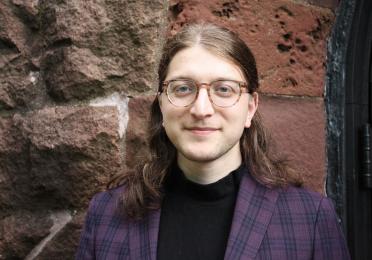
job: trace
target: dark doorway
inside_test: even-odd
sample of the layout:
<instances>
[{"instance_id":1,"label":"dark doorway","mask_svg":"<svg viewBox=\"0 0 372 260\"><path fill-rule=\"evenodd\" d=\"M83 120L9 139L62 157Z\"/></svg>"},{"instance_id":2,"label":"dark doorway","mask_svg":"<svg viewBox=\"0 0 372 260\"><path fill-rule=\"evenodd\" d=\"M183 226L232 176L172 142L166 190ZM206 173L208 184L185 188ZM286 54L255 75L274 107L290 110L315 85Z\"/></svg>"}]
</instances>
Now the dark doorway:
<instances>
[{"instance_id":1,"label":"dark doorway","mask_svg":"<svg viewBox=\"0 0 372 260\"><path fill-rule=\"evenodd\" d=\"M372 0L342 0L340 6L329 46L328 55L329 59L327 69L326 103L327 113L327 152L328 160L327 193L335 202L337 210L342 220L342 224L347 238L352 259L372 259L372 174L372 153L371 149L372 131L372 6Z\"/></svg>"}]
</instances>

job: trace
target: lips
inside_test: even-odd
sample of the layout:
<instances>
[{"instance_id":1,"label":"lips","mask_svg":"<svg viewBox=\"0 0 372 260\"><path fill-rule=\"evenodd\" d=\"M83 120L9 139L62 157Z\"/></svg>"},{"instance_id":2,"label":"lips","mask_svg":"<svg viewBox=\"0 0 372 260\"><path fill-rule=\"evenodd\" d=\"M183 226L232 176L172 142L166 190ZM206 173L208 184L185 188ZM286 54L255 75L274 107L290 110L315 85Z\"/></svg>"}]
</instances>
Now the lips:
<instances>
[{"instance_id":1,"label":"lips","mask_svg":"<svg viewBox=\"0 0 372 260\"><path fill-rule=\"evenodd\" d=\"M187 130L191 132L196 135L208 135L215 132L219 130L219 128L209 127L186 127L186 131Z\"/></svg>"}]
</instances>

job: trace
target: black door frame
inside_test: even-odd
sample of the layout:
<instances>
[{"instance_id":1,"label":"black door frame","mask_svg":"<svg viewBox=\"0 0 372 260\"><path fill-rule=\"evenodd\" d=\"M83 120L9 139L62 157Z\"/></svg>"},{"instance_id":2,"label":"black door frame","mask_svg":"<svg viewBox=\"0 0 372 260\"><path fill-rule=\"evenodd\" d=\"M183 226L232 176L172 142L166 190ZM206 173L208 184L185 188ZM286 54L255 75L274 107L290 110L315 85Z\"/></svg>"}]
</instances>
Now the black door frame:
<instances>
[{"instance_id":1,"label":"black door frame","mask_svg":"<svg viewBox=\"0 0 372 260\"><path fill-rule=\"evenodd\" d=\"M372 110L371 94L372 68L372 0L342 0L338 10L336 20L328 46L327 76L326 80L325 103L327 118L327 194L334 200L337 212L341 218L343 228L347 237L350 251L353 259L372 259L372 189L365 188L361 176L363 155L361 145L361 129L367 123L371 124Z\"/></svg>"}]
</instances>

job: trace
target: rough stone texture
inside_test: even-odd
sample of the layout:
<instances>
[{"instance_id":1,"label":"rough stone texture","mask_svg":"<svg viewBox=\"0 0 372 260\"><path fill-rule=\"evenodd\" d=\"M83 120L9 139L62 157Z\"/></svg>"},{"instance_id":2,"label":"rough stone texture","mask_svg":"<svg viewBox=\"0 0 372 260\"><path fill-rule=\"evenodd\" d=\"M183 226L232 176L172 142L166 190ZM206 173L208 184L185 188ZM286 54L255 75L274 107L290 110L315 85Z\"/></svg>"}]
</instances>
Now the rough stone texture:
<instances>
[{"instance_id":1,"label":"rough stone texture","mask_svg":"<svg viewBox=\"0 0 372 260\"><path fill-rule=\"evenodd\" d=\"M341 0L304 0L304 2L308 2L309 4L318 5L318 6L330 8L334 10L337 8L340 3Z\"/></svg>"},{"instance_id":2,"label":"rough stone texture","mask_svg":"<svg viewBox=\"0 0 372 260\"><path fill-rule=\"evenodd\" d=\"M23 204L18 204L23 201L27 204L28 196L23 198L18 192L19 187L28 187L27 173L29 168L29 163L27 159L27 150L28 152L27 140L22 135L20 129L14 125L12 118L6 118L0 117L0 220L10 214L14 209L23 208Z\"/></svg>"},{"instance_id":3,"label":"rough stone texture","mask_svg":"<svg viewBox=\"0 0 372 260\"><path fill-rule=\"evenodd\" d=\"M255 1L220 0L202 1L195 1L173 0L170 5L171 33L178 31L180 27L186 23L196 21L210 21L227 27L239 33L251 48L256 57L260 76L261 91L265 93L305 96L323 96L325 69L324 65L326 50L325 46L327 37L334 19L334 15L331 10L284 0L273 1L269 0Z\"/></svg>"},{"instance_id":4,"label":"rough stone texture","mask_svg":"<svg viewBox=\"0 0 372 260\"><path fill-rule=\"evenodd\" d=\"M42 59L41 64L46 74L46 84L48 91L55 100L62 101L74 99L82 100L90 97L101 96L103 92L114 91L122 91L130 94L149 91L156 80L154 76L155 54L158 38L161 32L158 26L161 19L163 1L109 1L97 0L81 1L77 0L62 2L56 0L52 1L48 0L40 3L42 11L42 29L46 38L46 47L48 51Z\"/></svg>"},{"instance_id":5,"label":"rough stone texture","mask_svg":"<svg viewBox=\"0 0 372 260\"><path fill-rule=\"evenodd\" d=\"M33 5L36 1L14 1L2 1L0 4L0 110L4 109L9 110L20 107L36 107L44 98L45 94L43 94L42 87L38 82L39 74L38 69L32 61L32 55L39 55L41 47L41 43L39 34L33 31L32 22L28 21L36 19L37 11Z\"/></svg>"},{"instance_id":6,"label":"rough stone texture","mask_svg":"<svg viewBox=\"0 0 372 260\"><path fill-rule=\"evenodd\" d=\"M78 244L81 232L82 225L85 219L85 212L78 213L80 214L75 215L73 219L47 244L43 250L35 259L38 260L51 260L49 259L58 260L72 259L76 251Z\"/></svg>"},{"instance_id":7,"label":"rough stone texture","mask_svg":"<svg viewBox=\"0 0 372 260\"><path fill-rule=\"evenodd\" d=\"M41 108L43 103L54 101L58 102L80 100L85 100L115 91L132 94L150 91L156 80L154 72L156 56L155 50L159 44L163 29L159 26L163 21L164 0L129 2L94 0L84 1L34 0L30 1L22 0L5 0L0 3L0 109L12 109L25 106Z\"/></svg>"},{"instance_id":8,"label":"rough stone texture","mask_svg":"<svg viewBox=\"0 0 372 260\"><path fill-rule=\"evenodd\" d=\"M166 0L127 1L105 0L2 0L0 4L0 259L73 259L87 205L93 194L103 189L112 176L122 170L125 155L124 134L127 123L127 95L150 92L156 81L155 72L156 51L160 44L166 18ZM58 212L63 212L62 219L58 220Z\"/></svg>"},{"instance_id":9,"label":"rough stone texture","mask_svg":"<svg viewBox=\"0 0 372 260\"><path fill-rule=\"evenodd\" d=\"M36 206L47 205L54 208L86 206L87 201L96 190L104 184L110 176L120 169L121 158L118 134L117 112L115 108L106 107L100 108L56 107L58 108L49 108L24 115L16 114L12 120L8 119L0 121L4 127L0 134L0 140L7 140L1 148L1 158L0 162L1 176L0 191L1 197L13 198L0 200L0 208L14 208L19 207L32 209Z\"/></svg>"},{"instance_id":10,"label":"rough stone texture","mask_svg":"<svg viewBox=\"0 0 372 260\"><path fill-rule=\"evenodd\" d=\"M57 100L67 101L75 98L82 100L90 97L101 96L105 93L104 85L104 81L106 77L100 66L101 60L92 53L89 49L85 49L74 47L65 47L57 50L52 53L48 53L45 58L43 66L48 93Z\"/></svg>"},{"instance_id":11,"label":"rough stone texture","mask_svg":"<svg viewBox=\"0 0 372 260\"><path fill-rule=\"evenodd\" d=\"M277 148L280 153L286 156L294 167L304 177L305 186L311 189L322 193L324 192L325 170L325 121L323 101L321 98L316 99L293 97L268 97L262 96L260 102L259 108L263 116L264 122L277 144Z\"/></svg>"},{"instance_id":12,"label":"rough stone texture","mask_svg":"<svg viewBox=\"0 0 372 260\"><path fill-rule=\"evenodd\" d=\"M8 217L3 218L0 222L0 259L14 259L13 256L25 256L42 238L49 234L49 229L52 225L52 221L49 218L47 212L39 212L33 213L21 210Z\"/></svg>"},{"instance_id":13,"label":"rough stone texture","mask_svg":"<svg viewBox=\"0 0 372 260\"><path fill-rule=\"evenodd\" d=\"M15 115L16 124L21 130L23 135L29 142L29 159L30 166L28 174L32 176L32 180L21 191L28 193L29 198L35 198L35 203L41 203L56 208L63 206L78 208L86 205L89 198L97 191L97 187L102 187L112 175L119 171L121 162L120 153L120 144L118 134L118 114L116 108L104 107L87 107L83 108L73 107L57 107L40 110L25 116ZM57 201L61 205L54 205Z\"/></svg>"},{"instance_id":14,"label":"rough stone texture","mask_svg":"<svg viewBox=\"0 0 372 260\"><path fill-rule=\"evenodd\" d=\"M150 108L155 96L151 95L152 96L135 97L130 100L128 105L129 119L128 126L126 134L126 167L130 169L135 167L136 162L140 161L147 156L145 147L148 145L147 140L147 131L149 124L149 116Z\"/></svg>"},{"instance_id":15,"label":"rough stone texture","mask_svg":"<svg viewBox=\"0 0 372 260\"><path fill-rule=\"evenodd\" d=\"M17 75L13 75L9 77L1 78L0 81L1 88L0 91L0 108L7 109L13 109L17 107L24 107L31 106L38 99L43 96L38 90L36 80L38 73L30 72L30 74L20 73Z\"/></svg>"},{"instance_id":16,"label":"rough stone texture","mask_svg":"<svg viewBox=\"0 0 372 260\"><path fill-rule=\"evenodd\" d=\"M1 144L0 149L0 199L1 216L8 231L4 235L4 239L0 239L0 247L6 256L23 258L43 237L26 225L16 227L24 218L24 214L20 213L14 225L7 224L6 220L18 213L17 209L27 210L33 214L46 209L50 210L78 208L85 209L91 196L104 187L110 178L121 170L121 156L118 120L118 112L116 107L69 107L65 106L45 109L28 113L24 115L16 114L11 118L0 120L2 127L0 133ZM41 222L37 225L44 225L40 230L44 235L49 234L49 222ZM14 228L16 235L11 237L7 236ZM28 241L14 245L16 239ZM67 245L69 240L62 236L61 240ZM21 238L27 233L27 237ZM56 244L61 242L57 239Z\"/></svg>"}]
</instances>

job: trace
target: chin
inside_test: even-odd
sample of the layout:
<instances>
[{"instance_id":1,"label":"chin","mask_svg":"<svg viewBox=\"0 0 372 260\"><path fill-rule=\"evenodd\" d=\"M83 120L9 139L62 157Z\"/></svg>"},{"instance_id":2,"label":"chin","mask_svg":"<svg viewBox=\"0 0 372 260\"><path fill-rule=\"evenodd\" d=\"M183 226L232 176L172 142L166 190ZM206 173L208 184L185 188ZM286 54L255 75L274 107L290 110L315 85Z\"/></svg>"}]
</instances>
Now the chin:
<instances>
[{"instance_id":1,"label":"chin","mask_svg":"<svg viewBox=\"0 0 372 260\"><path fill-rule=\"evenodd\" d=\"M219 158L220 156L214 152L209 151L205 151L201 152L201 151L194 152L188 151L183 151L185 152L181 152L183 156L184 157L188 160L190 161L201 162L210 162L215 160Z\"/></svg>"}]
</instances>

